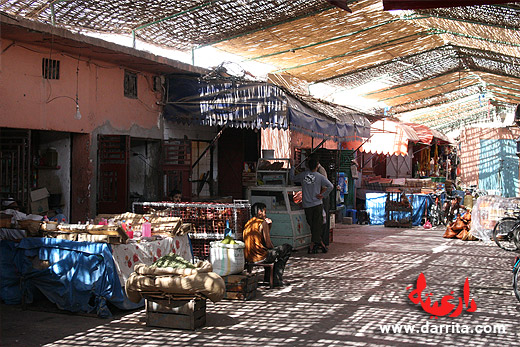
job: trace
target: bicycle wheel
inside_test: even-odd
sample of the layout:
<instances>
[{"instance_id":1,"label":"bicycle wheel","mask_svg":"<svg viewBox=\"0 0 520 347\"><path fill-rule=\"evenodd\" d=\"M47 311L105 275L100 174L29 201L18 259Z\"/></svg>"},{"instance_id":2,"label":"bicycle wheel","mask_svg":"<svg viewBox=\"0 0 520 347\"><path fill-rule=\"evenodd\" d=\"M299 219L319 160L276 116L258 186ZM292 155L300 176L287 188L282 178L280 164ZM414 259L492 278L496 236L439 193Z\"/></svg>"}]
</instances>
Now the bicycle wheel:
<instances>
[{"instance_id":1,"label":"bicycle wheel","mask_svg":"<svg viewBox=\"0 0 520 347\"><path fill-rule=\"evenodd\" d=\"M446 210L443 208L441 208L439 212L440 216L440 222L445 226L449 225L450 221L451 222L449 219L449 210L450 209Z\"/></svg>"},{"instance_id":2,"label":"bicycle wheel","mask_svg":"<svg viewBox=\"0 0 520 347\"><path fill-rule=\"evenodd\" d=\"M427 218L433 226L436 226L437 220L437 212L434 204L433 204L429 207L428 211L428 215Z\"/></svg>"},{"instance_id":3,"label":"bicycle wheel","mask_svg":"<svg viewBox=\"0 0 520 347\"><path fill-rule=\"evenodd\" d=\"M438 226L440 222L439 219L439 213L436 207L432 205L432 209L430 211L429 218L432 225L433 226Z\"/></svg>"},{"instance_id":4,"label":"bicycle wheel","mask_svg":"<svg viewBox=\"0 0 520 347\"><path fill-rule=\"evenodd\" d=\"M520 302L520 295L519 290L520 290L519 286L520 268L520 259L517 257L516 256L515 263L513 269L513 287L514 293L518 301L519 300Z\"/></svg>"},{"instance_id":5,"label":"bicycle wheel","mask_svg":"<svg viewBox=\"0 0 520 347\"><path fill-rule=\"evenodd\" d=\"M520 222L518 219L510 217L506 217L499 220L495 226L492 233L492 237L495 243L501 248L507 251L514 251L518 249L518 248L514 241L513 237L514 233L514 229L517 228Z\"/></svg>"}]
</instances>

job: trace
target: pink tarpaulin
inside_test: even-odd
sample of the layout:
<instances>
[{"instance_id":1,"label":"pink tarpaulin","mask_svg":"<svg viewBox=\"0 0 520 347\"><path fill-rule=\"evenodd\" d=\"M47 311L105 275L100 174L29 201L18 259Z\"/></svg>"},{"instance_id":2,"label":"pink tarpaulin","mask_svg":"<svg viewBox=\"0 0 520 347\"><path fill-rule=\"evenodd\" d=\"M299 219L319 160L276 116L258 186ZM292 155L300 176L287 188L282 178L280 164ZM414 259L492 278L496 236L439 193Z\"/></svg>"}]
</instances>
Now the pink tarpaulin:
<instances>
[{"instance_id":1,"label":"pink tarpaulin","mask_svg":"<svg viewBox=\"0 0 520 347\"><path fill-rule=\"evenodd\" d=\"M412 128L416 133L419 138L419 142L430 145L434 139L438 139L439 143L446 144L452 143L451 142L448 137L441 133L424 125L413 123L403 123Z\"/></svg>"},{"instance_id":2,"label":"pink tarpaulin","mask_svg":"<svg viewBox=\"0 0 520 347\"><path fill-rule=\"evenodd\" d=\"M368 153L368 152L389 155L400 155L404 156L408 155L408 146L409 142L419 142L420 139L412 128L400 122L385 119L373 123L371 127L371 137L362 147L362 151Z\"/></svg>"}]
</instances>

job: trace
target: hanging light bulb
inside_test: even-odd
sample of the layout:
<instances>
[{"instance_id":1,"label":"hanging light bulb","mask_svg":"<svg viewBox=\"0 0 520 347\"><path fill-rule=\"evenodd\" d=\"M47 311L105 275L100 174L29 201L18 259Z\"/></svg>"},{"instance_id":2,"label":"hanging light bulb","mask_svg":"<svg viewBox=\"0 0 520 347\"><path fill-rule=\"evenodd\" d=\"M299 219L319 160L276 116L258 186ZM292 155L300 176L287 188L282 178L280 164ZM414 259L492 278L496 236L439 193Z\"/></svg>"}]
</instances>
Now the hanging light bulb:
<instances>
[{"instance_id":1,"label":"hanging light bulb","mask_svg":"<svg viewBox=\"0 0 520 347\"><path fill-rule=\"evenodd\" d=\"M79 104L76 104L76 111L74 117L75 119L80 120L82 116L79 109Z\"/></svg>"}]
</instances>

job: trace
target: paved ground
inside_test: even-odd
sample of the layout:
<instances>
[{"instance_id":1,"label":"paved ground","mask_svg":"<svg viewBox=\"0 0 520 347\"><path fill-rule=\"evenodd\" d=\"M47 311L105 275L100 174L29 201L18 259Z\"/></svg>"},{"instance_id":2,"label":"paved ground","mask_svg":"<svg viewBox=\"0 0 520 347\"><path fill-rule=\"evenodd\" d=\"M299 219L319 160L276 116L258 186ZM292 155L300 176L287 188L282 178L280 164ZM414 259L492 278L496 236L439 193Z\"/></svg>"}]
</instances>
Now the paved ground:
<instances>
[{"instance_id":1,"label":"paved ground","mask_svg":"<svg viewBox=\"0 0 520 347\"><path fill-rule=\"evenodd\" d=\"M510 270L514 256L491 244L442 239L443 230L397 229L374 226L340 226L334 232L334 240L327 254L308 255L301 251L294 254L286 271L286 279L291 283L286 288L272 290L262 289L256 299L248 302L224 301L214 304L208 302L206 326L193 332L146 327L144 323L145 310L120 313L110 320L72 315L22 310L15 306L1 305L1 346L166 346L170 345L203 346L414 346L424 345L459 346L469 344L473 346L518 345L520 304L513 295ZM477 312L462 312L458 318L441 317L433 320L421 307L409 302L407 286L415 285L420 272L425 273L427 288L424 293L433 293L433 300L439 300L452 291L459 298L466 276L470 279L470 297L477 303ZM382 333L381 325L414 325L415 333ZM506 332L470 333L464 329L492 329L495 324L502 324Z\"/></svg>"}]
</instances>

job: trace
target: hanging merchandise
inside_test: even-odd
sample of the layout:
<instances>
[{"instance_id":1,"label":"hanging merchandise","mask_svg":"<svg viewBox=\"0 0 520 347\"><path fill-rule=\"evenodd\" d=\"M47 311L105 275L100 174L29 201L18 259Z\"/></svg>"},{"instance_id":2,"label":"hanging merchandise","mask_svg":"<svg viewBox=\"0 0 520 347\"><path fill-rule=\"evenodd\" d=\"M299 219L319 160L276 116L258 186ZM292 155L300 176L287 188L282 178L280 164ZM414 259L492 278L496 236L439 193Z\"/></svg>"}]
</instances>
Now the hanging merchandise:
<instances>
[{"instance_id":1,"label":"hanging merchandise","mask_svg":"<svg viewBox=\"0 0 520 347\"><path fill-rule=\"evenodd\" d=\"M434 155L434 173L432 173L436 176L439 176L439 163L438 165L439 159L438 150L438 146L439 145L435 144Z\"/></svg>"},{"instance_id":2,"label":"hanging merchandise","mask_svg":"<svg viewBox=\"0 0 520 347\"><path fill-rule=\"evenodd\" d=\"M429 176L429 171L430 171L429 167L430 163L430 148L428 147L424 147L419 153L419 172L420 170L422 176Z\"/></svg>"}]
</instances>

